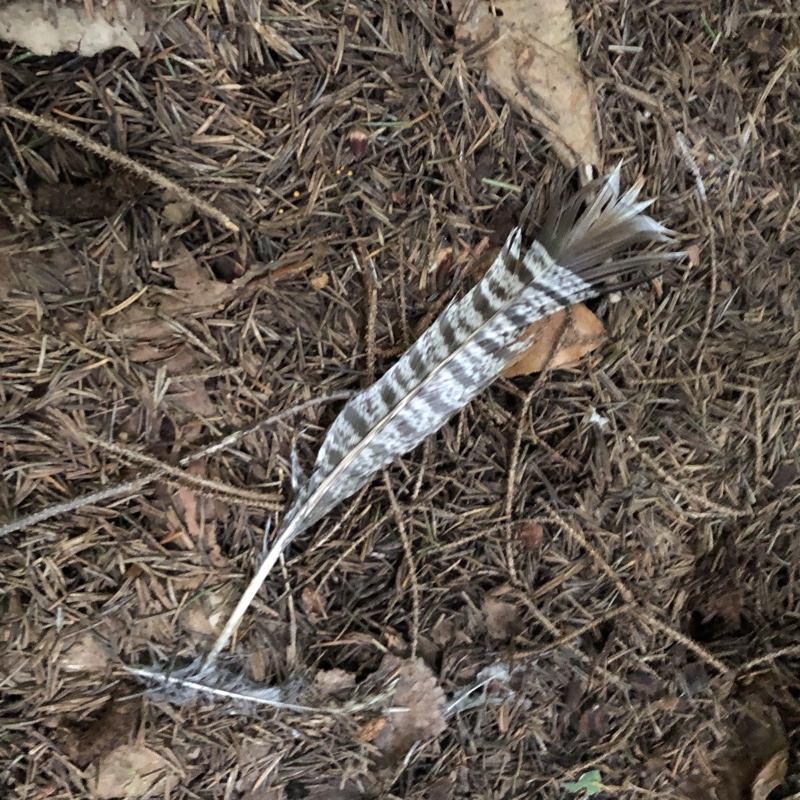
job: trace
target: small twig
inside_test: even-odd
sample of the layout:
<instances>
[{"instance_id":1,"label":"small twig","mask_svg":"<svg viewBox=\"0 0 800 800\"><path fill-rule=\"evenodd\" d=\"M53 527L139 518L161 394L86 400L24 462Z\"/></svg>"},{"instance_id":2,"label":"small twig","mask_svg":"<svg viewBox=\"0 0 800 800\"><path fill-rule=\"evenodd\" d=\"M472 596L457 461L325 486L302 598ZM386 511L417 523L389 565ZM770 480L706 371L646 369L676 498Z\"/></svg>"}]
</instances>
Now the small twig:
<instances>
[{"instance_id":1,"label":"small twig","mask_svg":"<svg viewBox=\"0 0 800 800\"><path fill-rule=\"evenodd\" d=\"M94 141L82 133L67 125L18 108L9 104L0 104L0 115L13 118L31 125L55 137L67 140L111 162L127 169L133 173L148 180L155 185L172 192L180 199L190 204L200 211L215 219L230 231L239 232L239 227L225 213L156 170L139 163L126 155Z\"/></svg>"},{"instance_id":2,"label":"small twig","mask_svg":"<svg viewBox=\"0 0 800 800\"><path fill-rule=\"evenodd\" d=\"M636 606L640 605L631 591L618 576L599 551L594 547L580 530L562 518L546 501L542 500L540 503L547 516L585 550L590 554L597 567L609 577L615 585L625 603L631 606Z\"/></svg>"},{"instance_id":3,"label":"small twig","mask_svg":"<svg viewBox=\"0 0 800 800\"><path fill-rule=\"evenodd\" d=\"M150 467L161 476L181 485L188 485L207 495L243 501L255 507L270 510L279 510L284 507L284 500L278 495L272 495L251 491L197 476L146 455L90 435L85 434L87 441L128 461Z\"/></svg>"},{"instance_id":4,"label":"small twig","mask_svg":"<svg viewBox=\"0 0 800 800\"><path fill-rule=\"evenodd\" d=\"M647 463L649 467L656 471L661 479L684 495L690 501L700 506L721 514L734 517L746 516L750 514L750 510L738 510L715 502L702 496L690 489L667 472L647 453L641 449L632 436L628 435L627 440L641 458Z\"/></svg>"},{"instance_id":5,"label":"small twig","mask_svg":"<svg viewBox=\"0 0 800 800\"><path fill-rule=\"evenodd\" d=\"M653 614L644 609L639 609L637 614L645 621L691 651L703 661L724 676L731 674L731 668L723 662L712 655L708 650L686 635L659 619Z\"/></svg>"},{"instance_id":6,"label":"small twig","mask_svg":"<svg viewBox=\"0 0 800 800\"><path fill-rule=\"evenodd\" d=\"M561 636L553 641L534 649L515 653L517 659L537 658L549 652L565 646L589 632L617 617L631 611L632 605L624 604L607 612L601 616L566 634Z\"/></svg>"},{"instance_id":7,"label":"small twig","mask_svg":"<svg viewBox=\"0 0 800 800\"><path fill-rule=\"evenodd\" d=\"M289 618L289 644L286 650L286 659L288 671L291 673L297 670L298 666L298 659L297 636L298 630L296 610L288 572L283 556L280 561ZM265 531L265 542L268 541L267 537L268 531Z\"/></svg>"},{"instance_id":8,"label":"small twig","mask_svg":"<svg viewBox=\"0 0 800 800\"><path fill-rule=\"evenodd\" d=\"M146 484L157 478L158 474L144 477L139 477L129 481L111 486L97 492L50 506L39 511L12 521L0 526L0 537L35 525L56 516L123 495L132 494L143 488Z\"/></svg>"},{"instance_id":9,"label":"small twig","mask_svg":"<svg viewBox=\"0 0 800 800\"><path fill-rule=\"evenodd\" d=\"M690 150L687 140L682 132L677 132L676 141L680 153L687 168L693 175L703 211L703 216L709 241L711 269L710 276L709 296L702 331L691 358L692 361L697 361L697 370L700 371L702 363L701 355L707 338L711 330L716 299L718 280L718 264L716 246L716 238L706 190L700 169Z\"/></svg>"},{"instance_id":10,"label":"small twig","mask_svg":"<svg viewBox=\"0 0 800 800\"><path fill-rule=\"evenodd\" d=\"M377 312L377 275L373 261L370 257L365 265L366 287L368 298L368 309L366 339L367 371L367 379L369 386L376 381L376 334Z\"/></svg>"},{"instance_id":11,"label":"small twig","mask_svg":"<svg viewBox=\"0 0 800 800\"><path fill-rule=\"evenodd\" d=\"M751 659L738 669L739 674L743 675L764 664L771 663L782 658L800 656L800 644L796 644L781 648L770 653Z\"/></svg>"},{"instance_id":12,"label":"small twig","mask_svg":"<svg viewBox=\"0 0 800 800\"><path fill-rule=\"evenodd\" d=\"M402 514L393 489L388 471L384 470L384 481L394 518L399 531L407 560L412 591L412 613L411 658L416 658L420 626L420 591L414 554Z\"/></svg>"},{"instance_id":13,"label":"small twig","mask_svg":"<svg viewBox=\"0 0 800 800\"><path fill-rule=\"evenodd\" d=\"M197 453L186 457L179 462L182 467L194 461L233 446L245 438L269 426L282 421L312 407L330 402L334 402L342 400L349 400L353 395L352 391L347 390L330 393L331 394L305 401L258 422L248 428L230 434L218 442L204 448Z\"/></svg>"},{"instance_id":14,"label":"small twig","mask_svg":"<svg viewBox=\"0 0 800 800\"><path fill-rule=\"evenodd\" d=\"M0 536L25 529L59 515L73 511L113 498L134 493L163 475L162 465L159 461L159 467L153 472L81 497L53 505L0 526ZM270 425L274 424L316 405L339 400L349 399L353 393L349 391L341 391L319 398L306 401L269 417L244 430L235 432L195 453L186 456L179 461L179 466L186 466L195 461L222 450L233 446L246 437Z\"/></svg>"},{"instance_id":15,"label":"small twig","mask_svg":"<svg viewBox=\"0 0 800 800\"><path fill-rule=\"evenodd\" d=\"M703 203L707 205L707 195L705 187L699 167L695 159L691 153L687 140L683 133L679 131L676 134L676 141L681 155L685 164L694 177L699 195Z\"/></svg>"},{"instance_id":16,"label":"small twig","mask_svg":"<svg viewBox=\"0 0 800 800\"><path fill-rule=\"evenodd\" d=\"M763 404L761 387L758 383L753 389L755 412L755 427L754 436L755 458L755 483L756 491L760 491L764 476L764 455L763 418Z\"/></svg>"},{"instance_id":17,"label":"small twig","mask_svg":"<svg viewBox=\"0 0 800 800\"><path fill-rule=\"evenodd\" d=\"M731 671L730 667L717 658L706 649L692 639L658 618L654 614L635 598L631 591L618 576L599 551L593 546L579 529L565 521L546 501L539 501L548 517L585 550L590 554L598 568L612 580L629 610L642 622L648 623L675 641L681 644L722 675L728 675Z\"/></svg>"}]
</instances>

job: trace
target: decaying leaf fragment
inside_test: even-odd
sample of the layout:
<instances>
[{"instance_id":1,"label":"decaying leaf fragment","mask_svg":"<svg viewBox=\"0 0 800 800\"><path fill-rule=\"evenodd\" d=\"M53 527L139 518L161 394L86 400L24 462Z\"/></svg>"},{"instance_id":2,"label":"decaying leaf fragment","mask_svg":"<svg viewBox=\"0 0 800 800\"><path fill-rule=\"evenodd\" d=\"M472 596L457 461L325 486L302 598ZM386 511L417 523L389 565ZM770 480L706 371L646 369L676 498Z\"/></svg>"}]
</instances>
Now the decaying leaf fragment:
<instances>
[{"instance_id":1,"label":"decaying leaf fragment","mask_svg":"<svg viewBox=\"0 0 800 800\"><path fill-rule=\"evenodd\" d=\"M445 694L429 667L419 658L402 662L397 657L389 655L384 660L380 671L397 669L397 682L393 696L388 703L397 710L384 715L385 722L372 741L390 760L400 760L416 741L437 736L445 730Z\"/></svg>"},{"instance_id":2,"label":"decaying leaf fragment","mask_svg":"<svg viewBox=\"0 0 800 800\"><path fill-rule=\"evenodd\" d=\"M581 302L573 306L568 310L562 310L531 325L524 335L531 340L531 346L504 370L504 376L511 377L538 372L546 368L553 369L573 365L584 356L598 348L604 340L605 330L603 323Z\"/></svg>"},{"instance_id":3,"label":"decaying leaf fragment","mask_svg":"<svg viewBox=\"0 0 800 800\"><path fill-rule=\"evenodd\" d=\"M788 747L784 747L773 755L761 769L753 782L752 791L752 800L767 800L772 791L785 783L789 757Z\"/></svg>"},{"instance_id":4,"label":"decaying leaf fragment","mask_svg":"<svg viewBox=\"0 0 800 800\"><path fill-rule=\"evenodd\" d=\"M141 744L133 744L120 746L108 754L98 763L96 777L95 796L103 800L122 798L129 800L159 795L163 796L171 790L177 782L177 777L170 763L155 751Z\"/></svg>"},{"instance_id":5,"label":"decaying leaf fragment","mask_svg":"<svg viewBox=\"0 0 800 800\"><path fill-rule=\"evenodd\" d=\"M525 629L520 617L520 611L516 605L488 596L484 601L482 610L488 635L493 639L506 640L520 633Z\"/></svg>"},{"instance_id":6,"label":"decaying leaf fragment","mask_svg":"<svg viewBox=\"0 0 800 800\"><path fill-rule=\"evenodd\" d=\"M733 800L766 800L771 793L785 782L789 753L789 744L781 715L772 702L773 686L761 690L770 698L766 700L757 694L748 697L732 731L727 751L715 765L715 793L717 797Z\"/></svg>"},{"instance_id":7,"label":"decaying leaf fragment","mask_svg":"<svg viewBox=\"0 0 800 800\"><path fill-rule=\"evenodd\" d=\"M81 56L90 57L117 46L126 49L138 56L148 34L143 8L131 0L115 0L95 6L91 13L83 2L45 4L40 0L14 0L0 7L0 39L11 42L38 55L50 56L60 52L78 52Z\"/></svg>"},{"instance_id":8,"label":"decaying leaf fragment","mask_svg":"<svg viewBox=\"0 0 800 800\"><path fill-rule=\"evenodd\" d=\"M600 165L594 129L590 94L581 72L576 33L569 2L565 0L468 0L453 0L453 14L457 21L456 41L465 46L486 43L485 64L489 83L509 102L523 110L542 128L562 161L571 168L579 164Z\"/></svg>"}]
</instances>

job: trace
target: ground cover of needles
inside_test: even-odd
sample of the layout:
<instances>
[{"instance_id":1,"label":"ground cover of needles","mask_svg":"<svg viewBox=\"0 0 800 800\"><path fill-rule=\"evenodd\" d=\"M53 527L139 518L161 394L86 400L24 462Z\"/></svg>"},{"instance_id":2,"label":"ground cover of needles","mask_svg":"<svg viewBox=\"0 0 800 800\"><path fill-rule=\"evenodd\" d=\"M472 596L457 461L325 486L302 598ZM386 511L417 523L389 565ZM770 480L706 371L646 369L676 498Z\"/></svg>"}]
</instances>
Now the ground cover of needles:
<instances>
[{"instance_id":1,"label":"ground cover of needles","mask_svg":"<svg viewBox=\"0 0 800 800\"><path fill-rule=\"evenodd\" d=\"M147 695L121 666L184 663L207 648L260 557L264 527L291 503L291 442L306 468L343 401L315 405L184 468L214 485L159 478L126 495L15 531L0 540L0 778L4 798L92 797L105 757L125 746L152 759L115 795L106 774L102 796L194 798L490 798L579 796L576 781L619 796L748 798L769 759L789 749L789 770L773 797L800 791L795 755L800 719L800 400L799 26L791 2L714 4L668 0L659 4L579 1L574 7L584 65L595 89L601 147L608 167L623 159L626 184L643 173L655 216L677 231L688 257L661 278L594 306L608 326L607 343L573 369L497 382L431 439L295 543L246 616L227 666L256 684L288 687L319 712L264 709L242 714L203 700L179 706ZM153 470L97 438L172 466L222 437L308 400L367 385L386 370L447 302L472 284L478 244L501 241L528 197L564 170L536 130L486 86L477 53L456 48L446 7L422 0L270 4L268 16L303 60L270 50L247 20L244 0L156 8L158 45L142 52L36 58L7 47L0 71L4 101L63 122L151 167L213 204L240 226L239 232L73 145L11 118L3 121L3 242L0 274L0 523ZM421 696L453 698L489 666L506 665L513 676L401 757L380 747L381 712L328 713L324 708L377 696L390 685L387 657L422 660L436 681L420 681Z\"/></svg>"}]
</instances>

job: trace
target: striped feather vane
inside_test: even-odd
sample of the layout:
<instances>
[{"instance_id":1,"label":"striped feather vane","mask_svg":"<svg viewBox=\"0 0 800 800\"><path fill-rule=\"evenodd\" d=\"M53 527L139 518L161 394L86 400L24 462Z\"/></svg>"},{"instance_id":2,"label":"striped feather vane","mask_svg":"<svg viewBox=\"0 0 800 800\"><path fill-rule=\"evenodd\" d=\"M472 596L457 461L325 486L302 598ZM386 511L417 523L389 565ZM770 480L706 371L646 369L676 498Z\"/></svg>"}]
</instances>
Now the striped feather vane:
<instances>
[{"instance_id":1,"label":"striped feather vane","mask_svg":"<svg viewBox=\"0 0 800 800\"><path fill-rule=\"evenodd\" d=\"M567 203L555 196L538 239L527 244L521 226L514 229L484 278L461 300L453 303L380 380L350 400L333 424L322 444L311 476L298 493L270 549L204 664L210 670L263 582L292 539L365 485L375 473L422 442L499 376L503 369L532 342L523 335L530 324L561 309L619 287L614 281L620 275L634 273L627 286L648 278L647 267L671 257L661 252L618 256L631 248L648 242L672 242L670 231L644 213L651 202L637 200L642 181L621 195L619 166L607 179L588 185Z\"/></svg>"}]
</instances>

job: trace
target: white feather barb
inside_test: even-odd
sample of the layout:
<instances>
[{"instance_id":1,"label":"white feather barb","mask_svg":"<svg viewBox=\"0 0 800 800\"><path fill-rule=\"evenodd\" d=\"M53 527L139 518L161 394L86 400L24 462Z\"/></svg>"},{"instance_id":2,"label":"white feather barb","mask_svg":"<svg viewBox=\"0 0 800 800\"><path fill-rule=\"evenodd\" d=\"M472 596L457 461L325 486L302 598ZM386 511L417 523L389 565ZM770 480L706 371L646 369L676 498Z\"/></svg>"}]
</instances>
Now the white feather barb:
<instances>
[{"instance_id":1,"label":"white feather barb","mask_svg":"<svg viewBox=\"0 0 800 800\"><path fill-rule=\"evenodd\" d=\"M638 200L641 180L621 195L619 166L610 177L587 187L566 203L554 198L538 239L526 244L521 227L514 229L485 277L461 300L452 304L380 380L350 400L332 425L320 449L313 472L296 497L272 545L197 675L209 674L264 581L294 538L363 486L378 471L437 431L449 418L485 389L531 341L520 336L530 324L565 307L599 295L615 287L614 278L628 273L628 286L648 278L646 268L671 257L659 251L625 256L630 248L650 242L672 242L670 231L644 213L651 203Z\"/></svg>"}]
</instances>

